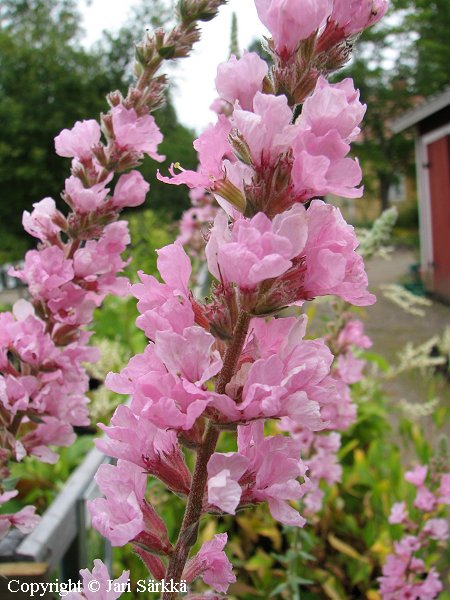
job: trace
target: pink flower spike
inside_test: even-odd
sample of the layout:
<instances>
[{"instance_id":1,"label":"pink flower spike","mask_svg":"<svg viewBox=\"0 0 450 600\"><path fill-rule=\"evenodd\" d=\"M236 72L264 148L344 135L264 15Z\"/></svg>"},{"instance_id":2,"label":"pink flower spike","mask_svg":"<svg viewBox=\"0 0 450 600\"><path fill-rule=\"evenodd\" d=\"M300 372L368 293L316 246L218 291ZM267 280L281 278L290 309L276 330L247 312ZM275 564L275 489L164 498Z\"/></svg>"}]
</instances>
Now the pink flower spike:
<instances>
[{"instance_id":1,"label":"pink flower spike","mask_svg":"<svg viewBox=\"0 0 450 600\"><path fill-rule=\"evenodd\" d=\"M226 593L230 584L235 582L236 579L232 571L232 566L223 550L227 541L227 534L219 534L214 536L213 540L204 543L197 555L188 561L183 572L182 579L189 584L198 577L201 577L207 585L213 587L216 591Z\"/></svg>"},{"instance_id":2,"label":"pink flower spike","mask_svg":"<svg viewBox=\"0 0 450 600\"><path fill-rule=\"evenodd\" d=\"M92 154L92 147L98 145L100 141L101 131L99 124L94 120L85 120L76 123L72 129L64 129L55 139L55 148L58 155L64 157L74 157L82 161L90 159Z\"/></svg>"}]
</instances>

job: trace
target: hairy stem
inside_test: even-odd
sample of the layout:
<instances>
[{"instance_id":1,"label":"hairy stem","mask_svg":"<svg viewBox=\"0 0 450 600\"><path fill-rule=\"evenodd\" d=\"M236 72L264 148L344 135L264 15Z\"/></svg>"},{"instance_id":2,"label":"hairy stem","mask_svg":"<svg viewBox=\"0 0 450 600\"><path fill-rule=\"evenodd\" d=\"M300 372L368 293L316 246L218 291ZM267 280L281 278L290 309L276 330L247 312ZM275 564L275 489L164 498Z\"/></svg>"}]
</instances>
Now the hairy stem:
<instances>
[{"instance_id":1,"label":"hairy stem","mask_svg":"<svg viewBox=\"0 0 450 600\"><path fill-rule=\"evenodd\" d=\"M202 510L204 495L208 478L207 471L207 464L215 450L220 432L213 424L209 422L201 445L198 451L191 487L183 520L178 539L168 565L165 580L172 580L177 583L181 581L183 571L191 549L197 539L199 522ZM222 369L218 377L216 389L218 393L224 393L227 384L234 374L247 334L251 316L246 312L241 310L234 332L233 339L226 352ZM164 592L161 600L172 600L178 595L174 592Z\"/></svg>"}]
</instances>

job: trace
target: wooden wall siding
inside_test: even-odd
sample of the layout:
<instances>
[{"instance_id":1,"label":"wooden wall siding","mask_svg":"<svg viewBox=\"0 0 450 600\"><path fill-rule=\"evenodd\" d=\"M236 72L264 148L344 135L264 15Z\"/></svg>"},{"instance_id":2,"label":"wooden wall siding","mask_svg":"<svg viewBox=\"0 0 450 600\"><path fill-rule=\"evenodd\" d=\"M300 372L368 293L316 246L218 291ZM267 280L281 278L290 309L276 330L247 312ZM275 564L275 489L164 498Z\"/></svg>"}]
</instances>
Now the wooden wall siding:
<instances>
[{"instance_id":1,"label":"wooden wall siding","mask_svg":"<svg viewBox=\"0 0 450 600\"><path fill-rule=\"evenodd\" d=\"M431 219L433 246L433 267L434 291L450 300L450 136L447 135L427 145L429 186L431 209Z\"/></svg>"}]
</instances>

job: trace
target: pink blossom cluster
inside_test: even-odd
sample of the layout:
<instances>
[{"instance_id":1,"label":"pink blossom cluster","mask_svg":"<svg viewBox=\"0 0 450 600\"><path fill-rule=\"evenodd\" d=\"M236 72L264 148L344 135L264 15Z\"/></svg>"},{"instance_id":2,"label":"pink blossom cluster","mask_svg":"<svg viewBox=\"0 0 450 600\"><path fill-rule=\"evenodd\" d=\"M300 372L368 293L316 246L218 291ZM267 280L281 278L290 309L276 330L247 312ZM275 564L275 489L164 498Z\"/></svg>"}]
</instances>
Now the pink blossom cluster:
<instances>
[{"instance_id":1,"label":"pink blossom cluster","mask_svg":"<svg viewBox=\"0 0 450 600\"><path fill-rule=\"evenodd\" d=\"M429 567L425 561L426 556L435 550L436 544L441 544L449 539L449 528L447 519L440 517L440 507L450 504L450 473L431 473L427 465L420 465L405 474L405 480L416 487L416 495L413 505L414 514L410 515L405 502L396 503L392 506L389 522L393 525L402 525L405 532L401 540L394 543L394 552L388 556L383 568L383 573L379 580L381 593L383 600L398 600L415 598L425 600L434 600L444 588L435 566Z\"/></svg>"},{"instance_id":2,"label":"pink blossom cluster","mask_svg":"<svg viewBox=\"0 0 450 600\"><path fill-rule=\"evenodd\" d=\"M71 130L65 129L55 139L56 152L61 156L72 158L72 174L66 181L63 198L71 209L66 216L58 210L53 199L47 197L34 205L34 210L23 214L23 224L26 231L39 240L38 249L27 252L23 268L10 269L10 274L20 278L28 287L29 301L19 300L12 311L0 314L0 401L2 448L1 457L2 477L8 477L8 461L21 461L26 455L33 455L45 462L56 462L57 454L50 448L54 446L69 446L76 439L72 427L89 425L86 395L90 383L82 363L97 361L99 352L87 345L91 334L83 328L91 322L94 310L109 293L122 296L127 293L127 278L117 276L128 263L120 257L130 241L127 222L117 220L122 208L138 206L144 202L149 186L138 171L133 170L119 176L113 191L111 186L114 174L138 165L145 153L160 161L156 149L162 138L152 116L118 104L103 119L106 141L102 144L100 124L93 120L77 122ZM35 523L36 516L22 511L8 522L19 525L29 515L29 523Z\"/></svg>"},{"instance_id":3,"label":"pink blossom cluster","mask_svg":"<svg viewBox=\"0 0 450 600\"><path fill-rule=\"evenodd\" d=\"M349 157L350 143L358 137L365 108L350 80L330 85L324 76L330 71L319 45L329 27L340 34L339 46L346 38L376 21L385 9L385 2L377 4L378 17L361 5L351 16L341 3L328 1L319 3L305 2L300 12L298 3L257 1L258 12L274 38L268 42L276 61L271 69L253 52L219 66L216 81L218 119L194 143L200 162L196 172L172 165L169 177L158 175L165 183L188 186L196 201L205 194L215 197L224 210L217 212L207 237L205 253L213 283L209 296L200 301L191 292L192 265L180 242L190 241L199 229L192 223L193 211L184 216L182 239L158 251L159 279L140 272L140 282L131 287L140 314L136 322L150 340L145 352L132 358L121 373L107 376L109 389L132 398L128 406L118 408L97 447L120 462L100 470L96 478L104 496L89 503L93 525L116 546L131 542L155 576L183 578L190 582L199 577L221 594L235 579L224 551L227 536L219 534L188 559L202 514L229 514L266 501L273 518L289 526L304 526L304 514L319 510L322 501L321 482L334 483L342 476L336 457L340 442L338 431L347 428L357 415L348 384L355 381L355 364L334 368L334 357L326 340L305 340L307 318L279 317L281 308L301 305L319 296L336 295L351 305L364 306L374 303L354 232L337 209L320 198L331 192L353 198L362 195L361 173L357 160ZM159 478L171 492L188 498L186 512L177 542L171 545L162 521L145 496L145 481L148 476ZM310 80L298 115L298 94L291 94L285 83L292 57L303 55L308 37L310 51L309 64L299 62ZM341 333L337 352L345 357L354 348L370 345L357 321L349 322ZM236 451L224 453L215 450L222 431L237 431ZM186 465L182 445L198 454L193 474ZM279 422L285 433L265 436L265 421ZM296 68L296 87L301 87L301 68ZM199 220L203 223L213 215L201 213Z\"/></svg>"},{"instance_id":4,"label":"pink blossom cluster","mask_svg":"<svg viewBox=\"0 0 450 600\"><path fill-rule=\"evenodd\" d=\"M347 310L349 305L340 303L337 316L338 328L324 339L334 358L334 362L329 380L333 382L336 401L332 400L321 404L321 417L327 420L327 425L323 429L315 430L305 427L302 420L295 421L288 416L281 419L279 425L280 429L287 432L299 442L301 457L308 470L310 488L302 500L306 517L321 511L324 495L323 484L330 486L341 481L342 468L338 461L337 454L341 446L341 432L346 431L356 420L356 406L352 399L349 385L361 379L365 361L356 358L353 353L353 349L370 347L372 342L364 333L364 323L353 317L351 312ZM345 357L345 363L340 359Z\"/></svg>"},{"instance_id":5,"label":"pink blossom cluster","mask_svg":"<svg viewBox=\"0 0 450 600\"><path fill-rule=\"evenodd\" d=\"M355 351L367 349L372 346L372 342L368 336L364 334L364 325L362 321L358 319L350 318L341 330L333 346L333 349L337 358L335 366L335 376L347 384L352 384L361 380L363 376L363 370L367 361L355 356Z\"/></svg>"},{"instance_id":6,"label":"pink blossom cluster","mask_svg":"<svg viewBox=\"0 0 450 600\"><path fill-rule=\"evenodd\" d=\"M94 500L90 505L93 525L115 545L131 542L163 555L171 555L171 548L166 537L155 539L152 533L158 529L146 516L145 483L147 475L157 477L175 494L188 496L191 489L191 475L184 461L180 443L196 449L202 442L202 435L208 421L219 429L238 428L238 452L227 454L213 453L208 463L208 481L202 501L204 512L234 514L238 508L267 501L273 517L286 524L302 526L306 520L287 502L301 499L313 489L306 472L308 467L300 458L301 446L299 440L280 435L264 437L264 419L289 419L294 425L310 432L347 427L355 415L347 386L331 375L333 356L323 340L304 340L307 318L251 319L234 371L223 391L217 388L217 377L224 367L226 345L218 333L217 305L228 297L229 313L221 315L231 323L239 304L247 302L248 292L227 281L227 291L219 290L211 305L198 303L189 291L191 263L179 242L159 250L158 266L163 282L141 273L141 283L132 286L132 292L138 299L138 325L150 339L144 353L133 358L120 374L109 374L106 384L114 391L131 396L131 405L118 407L109 427L101 426L107 436L96 444L104 452L119 459L117 467L104 467L107 477L100 470L97 479L105 498ZM321 457L325 455L328 437L323 437ZM279 215L280 231L289 230ZM330 438L329 446L336 450L336 440ZM137 486L133 468L140 479ZM240 217L239 223L251 223ZM263 274L263 257L259 262ZM124 486L123 496L117 490Z\"/></svg>"},{"instance_id":7,"label":"pink blossom cluster","mask_svg":"<svg viewBox=\"0 0 450 600\"><path fill-rule=\"evenodd\" d=\"M348 157L350 142L357 137L366 107L359 102L359 94L348 79L336 84L330 84L322 75L317 81L314 92L304 103L300 116L296 119L286 97L263 93L259 89L254 95L252 105L245 110L235 97L231 116L219 115L217 123L209 127L194 143L199 159L199 170L176 173L172 165L170 177L158 176L163 181L176 185L185 184L192 188L203 187L213 193L223 208L232 214L236 208L248 216L261 211L271 217L297 203L303 203L313 198L332 193L352 198L360 197L364 191L360 186L362 174L357 160ZM218 89L224 89L220 77L228 77L234 82L234 72L242 61L253 61L252 69L257 73L257 66L262 60L255 54L249 53L234 63L229 71L220 70L216 82Z\"/></svg>"},{"instance_id":8,"label":"pink blossom cluster","mask_svg":"<svg viewBox=\"0 0 450 600\"><path fill-rule=\"evenodd\" d=\"M275 0L255 0L256 5L260 19L270 31L277 54L288 57L295 53L302 41L312 37L318 38L317 43L323 45L324 39L330 37L330 31L334 32L333 45L343 42L347 37L360 33L381 19L387 9L387 0L369 0L365 2L358 0L351 1L339 0ZM331 40L328 40L327 50L331 50Z\"/></svg>"}]
</instances>

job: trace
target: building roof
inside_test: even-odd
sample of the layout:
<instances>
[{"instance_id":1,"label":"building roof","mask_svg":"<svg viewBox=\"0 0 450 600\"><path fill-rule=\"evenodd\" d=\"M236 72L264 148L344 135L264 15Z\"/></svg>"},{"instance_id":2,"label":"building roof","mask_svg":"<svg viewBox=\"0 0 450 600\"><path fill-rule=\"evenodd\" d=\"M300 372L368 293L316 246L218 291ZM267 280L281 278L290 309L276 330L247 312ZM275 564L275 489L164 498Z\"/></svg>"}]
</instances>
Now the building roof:
<instances>
[{"instance_id":1,"label":"building roof","mask_svg":"<svg viewBox=\"0 0 450 600\"><path fill-rule=\"evenodd\" d=\"M444 108L450 104L450 84L443 92L436 94L425 99L425 101L415 108L405 113L390 124L391 130L395 133L399 133L412 126L415 125Z\"/></svg>"}]
</instances>

